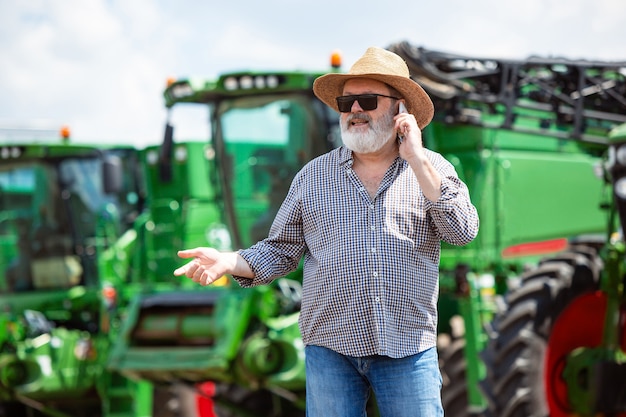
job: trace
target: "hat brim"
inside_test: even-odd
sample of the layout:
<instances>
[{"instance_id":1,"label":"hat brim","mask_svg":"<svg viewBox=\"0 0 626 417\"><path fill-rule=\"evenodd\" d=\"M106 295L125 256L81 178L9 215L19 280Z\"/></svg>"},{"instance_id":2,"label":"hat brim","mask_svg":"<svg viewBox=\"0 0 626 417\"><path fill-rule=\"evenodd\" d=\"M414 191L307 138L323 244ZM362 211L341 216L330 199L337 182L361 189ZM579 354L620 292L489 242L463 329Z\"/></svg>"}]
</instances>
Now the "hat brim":
<instances>
[{"instance_id":1,"label":"hat brim","mask_svg":"<svg viewBox=\"0 0 626 417\"><path fill-rule=\"evenodd\" d=\"M419 128L422 129L430 123L434 115L434 107L431 99L422 87L410 78L399 76L376 73L364 74L352 74L330 73L319 77L314 81L313 88L314 94L323 102L330 107L339 112L336 101L336 97L343 95L343 86L348 79L363 78L376 80L387 84L395 89L399 92L406 103L407 111L415 116Z\"/></svg>"}]
</instances>

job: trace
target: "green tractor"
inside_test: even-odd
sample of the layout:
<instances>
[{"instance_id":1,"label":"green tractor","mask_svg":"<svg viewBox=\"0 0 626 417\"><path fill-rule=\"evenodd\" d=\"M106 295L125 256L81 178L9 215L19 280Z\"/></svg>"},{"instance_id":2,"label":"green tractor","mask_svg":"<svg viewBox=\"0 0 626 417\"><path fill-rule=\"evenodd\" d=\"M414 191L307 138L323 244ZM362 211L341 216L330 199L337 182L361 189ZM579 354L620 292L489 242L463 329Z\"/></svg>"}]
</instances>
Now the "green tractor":
<instances>
[{"instance_id":1,"label":"green tractor","mask_svg":"<svg viewBox=\"0 0 626 417\"><path fill-rule=\"evenodd\" d=\"M321 73L283 72L227 73L214 80L184 79L173 82L164 93L169 114L163 144L145 151L147 183L157 185L148 189L154 227L172 224L172 238L154 238L155 251L163 255L162 270L169 271L161 278L168 283L184 282L185 288L181 292L168 289L142 293L131 301L120 324L120 336L113 345L108 366L131 379L151 381L158 385L177 386L187 402L196 404L187 416L302 416L304 412L304 368L303 347L298 328L302 273L298 270L266 287L244 289L225 278L218 286L201 287L187 279L174 277L172 271L183 262L175 256L178 249L206 245L225 250L248 246L265 236L296 172L309 160L338 145L338 116L313 96L311 89L313 80ZM210 128L209 137L177 139L180 131L185 132L191 116L199 113ZM128 291L129 287L144 285L146 279L139 277L135 282L120 282L113 285L118 291ZM180 238L199 230L197 243ZM191 139L196 147L190 150L183 144ZM207 203L211 210L200 210Z\"/></svg>"},{"instance_id":2,"label":"green tractor","mask_svg":"<svg viewBox=\"0 0 626 417\"><path fill-rule=\"evenodd\" d=\"M69 416L88 417L104 415L101 410L111 408L106 399L113 394L111 380L123 381L128 387L121 397L135 409L136 416L147 415L151 394L142 395L150 389L144 384L126 380L121 376L112 374L105 376L104 367L110 344L106 307L99 273L101 257L120 237L134 228L134 220L142 209L145 194L142 190L138 169L139 156L136 150L126 147L78 145L56 141L47 143L35 141L28 143L4 143L0 148L0 416Z\"/></svg>"}]
</instances>

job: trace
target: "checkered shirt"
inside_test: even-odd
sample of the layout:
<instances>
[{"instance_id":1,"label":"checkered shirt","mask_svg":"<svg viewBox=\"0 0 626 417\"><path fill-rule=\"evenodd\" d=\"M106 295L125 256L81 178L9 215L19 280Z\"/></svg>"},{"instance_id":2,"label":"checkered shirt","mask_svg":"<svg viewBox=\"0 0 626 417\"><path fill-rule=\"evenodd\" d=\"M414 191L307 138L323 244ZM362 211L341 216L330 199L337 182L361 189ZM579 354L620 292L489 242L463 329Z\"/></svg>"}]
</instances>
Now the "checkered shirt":
<instances>
[{"instance_id":1,"label":"checkered shirt","mask_svg":"<svg viewBox=\"0 0 626 417\"><path fill-rule=\"evenodd\" d=\"M441 240L456 245L463 245L473 240L478 232L479 220L466 186L458 177L453 166L438 153L426 150L428 158L442 177L441 196L435 204L424 197L414 173L406 161L398 157L384 175L376 196L372 199L353 170L352 152L343 146L310 161L296 176L266 238L249 248L238 251L254 271L255 279L233 277L244 287L266 284L294 270L304 255L302 307L299 319L300 330L305 344L323 346L345 355L358 357L381 355L397 358L415 354L435 345L437 328L438 270Z\"/></svg>"}]
</instances>

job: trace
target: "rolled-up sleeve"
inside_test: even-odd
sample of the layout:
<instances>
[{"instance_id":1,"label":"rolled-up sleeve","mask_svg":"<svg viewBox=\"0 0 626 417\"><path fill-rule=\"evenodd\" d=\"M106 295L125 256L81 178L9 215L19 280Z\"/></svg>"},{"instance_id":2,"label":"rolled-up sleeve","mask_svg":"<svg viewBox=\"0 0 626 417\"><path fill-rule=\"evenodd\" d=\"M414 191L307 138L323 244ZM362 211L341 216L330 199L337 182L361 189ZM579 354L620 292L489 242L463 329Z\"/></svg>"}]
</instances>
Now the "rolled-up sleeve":
<instances>
[{"instance_id":1,"label":"rolled-up sleeve","mask_svg":"<svg viewBox=\"0 0 626 417\"><path fill-rule=\"evenodd\" d=\"M457 245L464 245L470 242L477 236L479 228L479 219L476 208L471 202L466 186L457 178L446 177L442 179L441 196L437 202L433 203L429 210L432 219L442 240L450 244Z\"/></svg>"},{"instance_id":2,"label":"rolled-up sleeve","mask_svg":"<svg viewBox=\"0 0 626 417\"><path fill-rule=\"evenodd\" d=\"M455 245L464 245L469 243L477 236L479 229L479 218L476 208L472 203L467 186L459 178L452 164L436 153L430 152L431 161L442 177L440 198L435 203L426 199L426 208L432 219L440 239L447 243Z\"/></svg>"},{"instance_id":3,"label":"rolled-up sleeve","mask_svg":"<svg viewBox=\"0 0 626 417\"><path fill-rule=\"evenodd\" d=\"M302 218L300 206L300 174L294 178L289 191L271 226L268 237L260 241L247 249L242 249L237 252L247 261L255 276L253 279L235 276L232 277L243 287L251 287L270 283L275 279L286 275L296 269L303 255L305 248L305 243L303 235Z\"/></svg>"}]
</instances>

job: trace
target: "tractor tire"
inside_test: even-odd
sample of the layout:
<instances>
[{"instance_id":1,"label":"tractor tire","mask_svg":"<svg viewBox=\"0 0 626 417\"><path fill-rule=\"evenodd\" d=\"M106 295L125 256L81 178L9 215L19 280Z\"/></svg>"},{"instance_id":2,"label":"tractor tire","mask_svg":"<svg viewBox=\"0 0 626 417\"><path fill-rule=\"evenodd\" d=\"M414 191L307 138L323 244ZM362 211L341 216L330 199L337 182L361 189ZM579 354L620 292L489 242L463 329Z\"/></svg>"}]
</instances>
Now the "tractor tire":
<instances>
[{"instance_id":1,"label":"tractor tire","mask_svg":"<svg viewBox=\"0 0 626 417\"><path fill-rule=\"evenodd\" d=\"M521 278L520 286L510 291L506 298L506 307L496 314L493 323L494 331L482 356L487 369L486 379L480 385L488 403L487 416L500 417L562 417L573 415L567 404L567 388L560 376L565 356L578 346L567 346L561 343L560 334L554 334L556 324L564 323L568 333L581 333L584 339L586 332L597 331L598 323L587 328L580 322L559 321L559 317L572 317L564 314L572 309L580 309L578 315L587 314L586 307L576 307L578 302L597 290L602 263L594 248L580 246L562 254L542 260L537 267L526 272Z\"/></svg>"},{"instance_id":2,"label":"tractor tire","mask_svg":"<svg viewBox=\"0 0 626 417\"><path fill-rule=\"evenodd\" d=\"M23 405L16 402L5 402L0 404L0 417L27 416L27 409Z\"/></svg>"},{"instance_id":3,"label":"tractor tire","mask_svg":"<svg viewBox=\"0 0 626 417\"><path fill-rule=\"evenodd\" d=\"M446 417L466 417L470 416L468 408L469 406L468 393L466 381L466 360L464 354L465 338L456 338L439 349L439 365L443 382L441 395L443 408L445 412Z\"/></svg>"}]
</instances>

